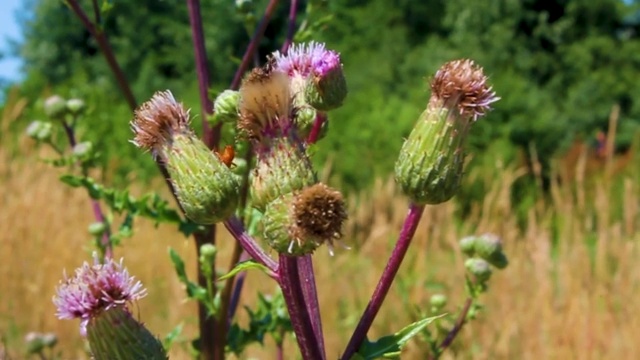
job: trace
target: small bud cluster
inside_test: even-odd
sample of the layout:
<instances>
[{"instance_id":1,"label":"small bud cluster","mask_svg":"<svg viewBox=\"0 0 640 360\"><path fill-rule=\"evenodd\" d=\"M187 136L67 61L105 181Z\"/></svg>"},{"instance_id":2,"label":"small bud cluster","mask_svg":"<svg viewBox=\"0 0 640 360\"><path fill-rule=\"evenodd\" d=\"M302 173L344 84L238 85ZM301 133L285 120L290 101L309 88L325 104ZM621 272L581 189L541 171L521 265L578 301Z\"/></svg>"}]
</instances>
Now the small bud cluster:
<instances>
[{"instance_id":1,"label":"small bud cluster","mask_svg":"<svg viewBox=\"0 0 640 360\"><path fill-rule=\"evenodd\" d=\"M485 234L480 236L469 236L461 239L459 243L462 252L469 257L465 262L465 266L468 272L474 276L477 282L482 284L489 280L492 274L492 266L498 269L502 269L506 268L508 264L508 260L503 251L501 239L492 234Z\"/></svg>"},{"instance_id":2,"label":"small bud cluster","mask_svg":"<svg viewBox=\"0 0 640 360\"><path fill-rule=\"evenodd\" d=\"M324 49L323 45L312 43L308 45L293 45L287 55L276 52L265 67L255 69L245 78L239 91L238 110L238 127L252 142L257 155L257 161L250 180L251 204L260 211L264 211L263 224L264 236L268 244L279 253L295 256L309 254L325 242L330 246L341 236L341 227L346 217L345 205L340 193L319 183L306 150L306 138L319 119L325 120L326 115L317 111L325 111L340 105L346 94L346 87L338 54Z\"/></svg>"}]
</instances>

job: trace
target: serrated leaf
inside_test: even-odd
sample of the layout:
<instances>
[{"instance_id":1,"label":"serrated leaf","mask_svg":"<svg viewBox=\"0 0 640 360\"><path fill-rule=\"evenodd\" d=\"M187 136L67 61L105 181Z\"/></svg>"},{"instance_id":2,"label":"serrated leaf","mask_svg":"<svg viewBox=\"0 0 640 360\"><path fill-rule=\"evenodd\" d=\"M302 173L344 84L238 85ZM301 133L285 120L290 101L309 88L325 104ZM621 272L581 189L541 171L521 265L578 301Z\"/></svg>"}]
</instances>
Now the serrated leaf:
<instances>
[{"instance_id":1,"label":"serrated leaf","mask_svg":"<svg viewBox=\"0 0 640 360\"><path fill-rule=\"evenodd\" d=\"M182 323L178 325L167 334L164 338L162 342L163 342L163 346L165 350L169 350L176 341L182 332L183 328L183 324Z\"/></svg>"},{"instance_id":2,"label":"serrated leaf","mask_svg":"<svg viewBox=\"0 0 640 360\"><path fill-rule=\"evenodd\" d=\"M442 315L426 318L411 324L396 333L395 334L383 337L374 342L365 341L358 352L358 354L362 359L397 358L400 354L402 349L410 339L417 335L427 326L435 320L447 315L442 313Z\"/></svg>"},{"instance_id":3,"label":"serrated leaf","mask_svg":"<svg viewBox=\"0 0 640 360\"><path fill-rule=\"evenodd\" d=\"M257 269L261 270L266 273L268 272L268 268L261 264L260 264L253 260L248 260L239 263L231 270L226 274L218 278L218 281L225 280L238 274L239 272L244 271L251 269Z\"/></svg>"},{"instance_id":4,"label":"serrated leaf","mask_svg":"<svg viewBox=\"0 0 640 360\"><path fill-rule=\"evenodd\" d=\"M171 248L169 248L169 254L175 270L179 278L183 282L187 280L187 278L184 261L181 258L175 250Z\"/></svg>"},{"instance_id":5,"label":"serrated leaf","mask_svg":"<svg viewBox=\"0 0 640 360\"><path fill-rule=\"evenodd\" d=\"M78 187L82 186L83 182L82 181L83 178L81 177L69 174L66 174L59 177L60 181L72 187Z\"/></svg>"}]
</instances>

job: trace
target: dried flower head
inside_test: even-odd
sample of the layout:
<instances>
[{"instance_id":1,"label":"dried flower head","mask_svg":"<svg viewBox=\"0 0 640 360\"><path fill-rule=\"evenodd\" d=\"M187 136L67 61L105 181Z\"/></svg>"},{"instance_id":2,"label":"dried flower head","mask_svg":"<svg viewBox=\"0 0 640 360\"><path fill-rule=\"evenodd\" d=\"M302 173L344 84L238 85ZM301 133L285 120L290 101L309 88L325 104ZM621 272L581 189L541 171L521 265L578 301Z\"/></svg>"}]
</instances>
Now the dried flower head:
<instances>
[{"instance_id":1,"label":"dried flower head","mask_svg":"<svg viewBox=\"0 0 640 360\"><path fill-rule=\"evenodd\" d=\"M490 109L490 105L499 99L491 87L487 85L487 78L484 74L482 68L469 59L462 59L448 62L441 67L437 72L431 84L432 94L431 102L435 102L452 110L456 109L461 116L475 120L479 117L484 115Z\"/></svg>"},{"instance_id":2,"label":"dried flower head","mask_svg":"<svg viewBox=\"0 0 640 360\"><path fill-rule=\"evenodd\" d=\"M237 126L252 139L260 139L265 136L272 137L287 133L293 126L293 113L292 99L288 79L284 73L264 68L256 68L246 77L240 89L240 99L239 108L240 118Z\"/></svg>"},{"instance_id":3,"label":"dried flower head","mask_svg":"<svg viewBox=\"0 0 640 360\"><path fill-rule=\"evenodd\" d=\"M72 319L77 318L81 319L81 334L86 335L86 326L90 319L111 308L119 306L126 308L127 304L146 296L146 291L140 282L135 280L122 265L122 258L119 263L107 258L104 263L100 263L98 256L95 252L93 266L86 262L80 268L76 269L74 276L68 278L65 273L65 278L57 288L53 301L57 308L57 318L62 319Z\"/></svg>"},{"instance_id":4,"label":"dried flower head","mask_svg":"<svg viewBox=\"0 0 640 360\"><path fill-rule=\"evenodd\" d=\"M151 151L155 158L161 154L161 147L172 142L172 140L176 134L190 133L189 124L189 113L182 104L177 102L169 90L155 93L151 99L140 106L135 112L135 117L131 124L131 128L135 135L133 142L136 146Z\"/></svg>"},{"instance_id":5,"label":"dried flower head","mask_svg":"<svg viewBox=\"0 0 640 360\"><path fill-rule=\"evenodd\" d=\"M338 240L342 235L342 226L347 217L344 201L340 192L330 188L321 183L319 183L296 192L288 194L277 199L268 205L263 220L265 225L264 234L271 247L280 253L296 256L312 253L319 246L326 242L331 252L333 251L333 241Z\"/></svg>"},{"instance_id":6,"label":"dried flower head","mask_svg":"<svg viewBox=\"0 0 640 360\"><path fill-rule=\"evenodd\" d=\"M310 75L319 76L323 76L333 69L341 67L340 55L334 51L326 49L323 43L312 42L305 44L293 44L285 55L277 50L273 55L273 66L275 70L281 71L291 76L299 75L305 77Z\"/></svg>"}]
</instances>

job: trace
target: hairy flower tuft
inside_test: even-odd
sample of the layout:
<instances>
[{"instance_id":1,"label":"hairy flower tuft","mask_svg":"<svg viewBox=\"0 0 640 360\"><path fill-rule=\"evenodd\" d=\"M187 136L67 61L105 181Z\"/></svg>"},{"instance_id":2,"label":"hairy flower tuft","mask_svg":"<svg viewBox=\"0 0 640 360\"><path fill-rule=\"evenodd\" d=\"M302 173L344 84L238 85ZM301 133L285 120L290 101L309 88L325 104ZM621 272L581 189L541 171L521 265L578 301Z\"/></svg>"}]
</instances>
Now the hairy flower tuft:
<instances>
[{"instance_id":1,"label":"hairy flower tuft","mask_svg":"<svg viewBox=\"0 0 640 360\"><path fill-rule=\"evenodd\" d=\"M93 266L86 262L80 268L76 269L74 276L70 277L65 277L56 290L53 301L57 308L56 316L60 319L72 319L77 318L81 319L81 334L85 335L87 323L102 312L114 307L121 306L125 308L127 304L146 296L146 291L140 282L135 280L122 265L122 258L119 263L108 258L104 263L100 263L98 256L95 252Z\"/></svg>"},{"instance_id":2,"label":"hairy flower tuft","mask_svg":"<svg viewBox=\"0 0 640 360\"><path fill-rule=\"evenodd\" d=\"M319 246L326 242L332 253L333 249L333 241L339 239L342 235L342 226L347 217L344 200L340 192L330 188L322 183L318 183L302 190L282 196L268 205L263 220L265 225L264 234L266 239L273 248L280 253L296 256L312 253Z\"/></svg>"},{"instance_id":3,"label":"hairy flower tuft","mask_svg":"<svg viewBox=\"0 0 640 360\"><path fill-rule=\"evenodd\" d=\"M140 106L135 112L135 118L131 123L131 127L135 135L133 142L137 147L152 151L154 157L159 156L161 152L161 147L171 142L175 134L179 134L190 133L189 126L189 111L185 110L184 106L177 102L170 91L166 90L161 92L156 92L151 99Z\"/></svg>"},{"instance_id":4,"label":"hairy flower tuft","mask_svg":"<svg viewBox=\"0 0 640 360\"><path fill-rule=\"evenodd\" d=\"M484 115L490 109L490 105L500 99L487 83L487 78L484 74L482 68L469 59L462 59L448 62L441 67L437 72L431 84L432 94L431 101L434 101L452 110L456 109L461 116L475 120Z\"/></svg>"},{"instance_id":5,"label":"hairy flower tuft","mask_svg":"<svg viewBox=\"0 0 640 360\"><path fill-rule=\"evenodd\" d=\"M310 75L319 76L323 76L333 69L341 67L340 55L334 51L326 49L323 43L312 42L305 44L295 44L291 46L286 54L276 51L273 55L273 65L275 70L281 71L291 76L299 75L305 77Z\"/></svg>"},{"instance_id":6,"label":"hairy flower tuft","mask_svg":"<svg viewBox=\"0 0 640 360\"><path fill-rule=\"evenodd\" d=\"M293 127L292 100L288 79L284 73L264 68L256 68L246 77L240 89L240 99L239 108L240 118L237 126L252 139L260 139L265 136L272 137L286 133Z\"/></svg>"}]
</instances>

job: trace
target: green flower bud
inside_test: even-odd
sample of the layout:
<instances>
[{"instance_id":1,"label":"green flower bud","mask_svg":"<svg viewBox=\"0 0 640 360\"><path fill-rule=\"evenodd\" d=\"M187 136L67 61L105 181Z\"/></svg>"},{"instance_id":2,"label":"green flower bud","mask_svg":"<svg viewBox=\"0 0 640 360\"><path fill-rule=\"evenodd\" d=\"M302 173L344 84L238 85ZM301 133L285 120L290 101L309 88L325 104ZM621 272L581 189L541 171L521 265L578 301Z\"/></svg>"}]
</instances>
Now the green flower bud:
<instances>
[{"instance_id":1,"label":"green flower bud","mask_svg":"<svg viewBox=\"0 0 640 360\"><path fill-rule=\"evenodd\" d=\"M29 137L37 141L46 141L50 140L52 133L53 128L52 124L48 122L44 122L37 120L35 120L27 127L26 132Z\"/></svg>"},{"instance_id":2,"label":"green flower bud","mask_svg":"<svg viewBox=\"0 0 640 360\"><path fill-rule=\"evenodd\" d=\"M280 196L312 185L317 182L316 175L302 145L290 137L272 138L272 144L263 151L259 151L257 164L251 176L251 195L252 205L261 211L272 201Z\"/></svg>"},{"instance_id":3,"label":"green flower bud","mask_svg":"<svg viewBox=\"0 0 640 360\"><path fill-rule=\"evenodd\" d=\"M233 214L239 203L240 195L240 178L231 171L216 154L209 150L203 142L198 139L188 127L189 120L187 111L177 103L169 91L157 93L137 110L132 126L135 136L133 143L142 148L151 150L156 159L165 164L179 202L186 216L191 220L199 224L211 224L224 220Z\"/></svg>"},{"instance_id":4,"label":"green flower bud","mask_svg":"<svg viewBox=\"0 0 640 360\"><path fill-rule=\"evenodd\" d=\"M46 333L42 335L42 341L45 347L53 348L56 345L58 340L57 336L53 333Z\"/></svg>"},{"instance_id":5,"label":"green flower bud","mask_svg":"<svg viewBox=\"0 0 640 360\"><path fill-rule=\"evenodd\" d=\"M333 247L333 241L339 239L342 234L342 225L347 217L343 197L339 192L330 188L323 184L319 183L305 189L284 195L279 197L267 206L262 221L264 228L264 237L270 246L279 253L294 256L300 256L312 253L315 249L324 243L328 244L331 252Z\"/></svg>"},{"instance_id":6,"label":"green flower bud","mask_svg":"<svg viewBox=\"0 0 640 360\"><path fill-rule=\"evenodd\" d=\"M240 94L238 91L230 90L226 90L219 94L214 103L214 118L216 122L226 122L233 123L237 122L239 118L238 111L238 107L240 99Z\"/></svg>"},{"instance_id":7,"label":"green flower bud","mask_svg":"<svg viewBox=\"0 0 640 360\"><path fill-rule=\"evenodd\" d=\"M152 334L126 310L119 306L104 311L90 320L87 326L87 336L90 346L93 358L96 360L129 360L133 359L166 360L167 356L160 341Z\"/></svg>"},{"instance_id":8,"label":"green flower bud","mask_svg":"<svg viewBox=\"0 0 640 360\"><path fill-rule=\"evenodd\" d=\"M324 111L332 110L341 106L347 94L347 86L346 81L338 58L337 63L334 67L329 68L322 74L309 77L306 84L304 93L306 102L313 107L319 110Z\"/></svg>"},{"instance_id":9,"label":"green flower bud","mask_svg":"<svg viewBox=\"0 0 640 360\"><path fill-rule=\"evenodd\" d=\"M205 244L201 246L200 247L200 255L204 258L209 259L213 259L218 251L218 250L215 245L211 244Z\"/></svg>"},{"instance_id":10,"label":"green flower bud","mask_svg":"<svg viewBox=\"0 0 640 360\"><path fill-rule=\"evenodd\" d=\"M501 239L494 234L485 234L483 235L469 238L473 239L473 253L485 260L497 268L502 269L508 265L508 260L503 252Z\"/></svg>"},{"instance_id":11,"label":"green flower bud","mask_svg":"<svg viewBox=\"0 0 640 360\"><path fill-rule=\"evenodd\" d=\"M437 311L445 307L447 302L447 298L446 295L442 294L435 294L431 296L430 300L430 304L432 308L433 311Z\"/></svg>"},{"instance_id":12,"label":"green flower bud","mask_svg":"<svg viewBox=\"0 0 640 360\"><path fill-rule=\"evenodd\" d=\"M491 277L492 271L488 262L483 259L477 258L468 258L465 263L465 267L469 273L471 273L479 283L483 283L487 281Z\"/></svg>"},{"instance_id":13,"label":"green flower bud","mask_svg":"<svg viewBox=\"0 0 640 360\"><path fill-rule=\"evenodd\" d=\"M492 234L486 234L475 238L475 250L480 258L487 259L494 255L494 254L502 252L502 244L500 238Z\"/></svg>"},{"instance_id":14,"label":"green flower bud","mask_svg":"<svg viewBox=\"0 0 640 360\"><path fill-rule=\"evenodd\" d=\"M93 150L93 144L88 141L84 141L86 142L81 142L79 143L74 146L72 151L74 156L81 158L88 157L86 156L90 155Z\"/></svg>"},{"instance_id":15,"label":"green flower bud","mask_svg":"<svg viewBox=\"0 0 640 360\"><path fill-rule=\"evenodd\" d=\"M233 214L239 203L240 195L240 179L212 152L207 148L205 144L193 135L174 135L173 142L165 153L167 160L167 168L179 201L187 217L198 224L212 224L224 220Z\"/></svg>"},{"instance_id":16,"label":"green flower bud","mask_svg":"<svg viewBox=\"0 0 640 360\"><path fill-rule=\"evenodd\" d=\"M504 253L503 252L499 252L486 259L489 263L499 269L503 269L507 267L508 265L508 259Z\"/></svg>"},{"instance_id":17,"label":"green flower bud","mask_svg":"<svg viewBox=\"0 0 640 360\"><path fill-rule=\"evenodd\" d=\"M43 338L43 334L35 332L29 332L25 337L26 351L29 355L41 353L45 349L45 344Z\"/></svg>"},{"instance_id":18,"label":"green flower bud","mask_svg":"<svg viewBox=\"0 0 640 360\"><path fill-rule=\"evenodd\" d=\"M94 236L99 236L103 235L107 228L106 224L103 222L93 222L93 223L89 225L88 230L89 233Z\"/></svg>"},{"instance_id":19,"label":"green flower bud","mask_svg":"<svg viewBox=\"0 0 640 360\"><path fill-rule=\"evenodd\" d=\"M45 100L44 105L44 110L46 115L51 118L56 119L62 119L66 115L68 110L67 107L66 100L61 97L57 95L53 95Z\"/></svg>"},{"instance_id":20,"label":"green flower bud","mask_svg":"<svg viewBox=\"0 0 640 360\"><path fill-rule=\"evenodd\" d=\"M486 85L486 79L481 68L477 67L469 60L448 62L438 71L431 85L432 95L426 110L422 113L416 125L403 145L395 167L395 177L404 193L416 204L437 204L447 201L453 197L459 188L463 172L465 140L471 123L488 111L490 104L498 100L491 88Z\"/></svg>"},{"instance_id":21,"label":"green flower bud","mask_svg":"<svg viewBox=\"0 0 640 360\"><path fill-rule=\"evenodd\" d=\"M84 101L80 99L74 98L75 99L70 99L66 102L66 106L70 113L74 115L77 115L81 113L85 110L85 105Z\"/></svg>"},{"instance_id":22,"label":"green flower bud","mask_svg":"<svg viewBox=\"0 0 640 360\"><path fill-rule=\"evenodd\" d=\"M476 237L472 236L468 236L463 238L458 242L463 253L471 257L475 255L475 249Z\"/></svg>"},{"instance_id":23,"label":"green flower bud","mask_svg":"<svg viewBox=\"0 0 640 360\"><path fill-rule=\"evenodd\" d=\"M236 0L235 3L236 9L239 13L244 14L248 13L254 10L254 5L253 0Z\"/></svg>"},{"instance_id":24,"label":"green flower bud","mask_svg":"<svg viewBox=\"0 0 640 360\"><path fill-rule=\"evenodd\" d=\"M326 114L318 111L312 107L308 105L302 105L296 113L296 122L298 129L298 133L301 139L307 139L312 131L317 121L319 116L325 117L321 123L320 131L316 140L317 141L325 137L328 131L329 125L329 121L326 121Z\"/></svg>"}]
</instances>

